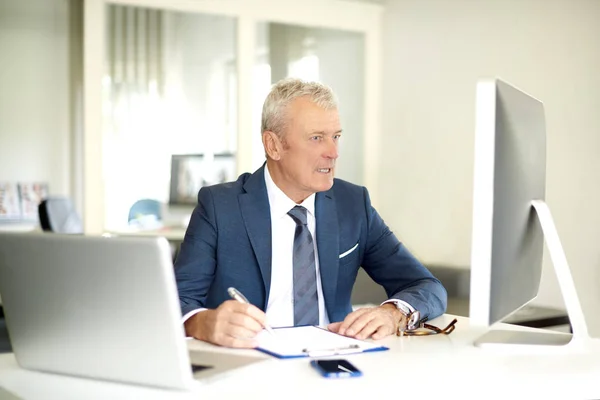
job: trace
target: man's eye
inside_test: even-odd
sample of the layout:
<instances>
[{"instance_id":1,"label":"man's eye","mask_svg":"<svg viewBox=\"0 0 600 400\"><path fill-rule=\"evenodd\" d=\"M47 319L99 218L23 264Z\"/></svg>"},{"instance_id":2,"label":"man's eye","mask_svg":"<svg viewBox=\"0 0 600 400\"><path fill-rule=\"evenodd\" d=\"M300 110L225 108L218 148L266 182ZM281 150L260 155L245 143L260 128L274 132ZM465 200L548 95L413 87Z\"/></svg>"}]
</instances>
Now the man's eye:
<instances>
[{"instance_id":1,"label":"man's eye","mask_svg":"<svg viewBox=\"0 0 600 400\"><path fill-rule=\"evenodd\" d=\"M341 135L335 135L334 138L335 140L339 140L341 137Z\"/></svg>"},{"instance_id":2,"label":"man's eye","mask_svg":"<svg viewBox=\"0 0 600 400\"><path fill-rule=\"evenodd\" d=\"M312 140L316 141L321 139L321 137L319 136L314 136L310 138L312 139L310 140Z\"/></svg>"}]
</instances>

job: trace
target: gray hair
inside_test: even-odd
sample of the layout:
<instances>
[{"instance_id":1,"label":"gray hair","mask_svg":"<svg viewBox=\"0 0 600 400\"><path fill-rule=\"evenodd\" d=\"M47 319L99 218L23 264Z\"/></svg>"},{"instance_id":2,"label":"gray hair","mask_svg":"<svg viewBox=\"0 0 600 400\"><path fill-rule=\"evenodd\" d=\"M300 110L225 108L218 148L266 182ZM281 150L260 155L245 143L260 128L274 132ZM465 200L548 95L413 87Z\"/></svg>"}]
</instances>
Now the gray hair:
<instances>
[{"instance_id":1,"label":"gray hair","mask_svg":"<svg viewBox=\"0 0 600 400\"><path fill-rule=\"evenodd\" d=\"M327 110L338 109L338 103L337 98L330 87L317 82L309 82L294 78L287 78L278 82L274 85L265 100L262 111L261 128L261 132L270 131L282 136L285 129L285 115L287 106L296 98L307 96L317 105Z\"/></svg>"}]
</instances>

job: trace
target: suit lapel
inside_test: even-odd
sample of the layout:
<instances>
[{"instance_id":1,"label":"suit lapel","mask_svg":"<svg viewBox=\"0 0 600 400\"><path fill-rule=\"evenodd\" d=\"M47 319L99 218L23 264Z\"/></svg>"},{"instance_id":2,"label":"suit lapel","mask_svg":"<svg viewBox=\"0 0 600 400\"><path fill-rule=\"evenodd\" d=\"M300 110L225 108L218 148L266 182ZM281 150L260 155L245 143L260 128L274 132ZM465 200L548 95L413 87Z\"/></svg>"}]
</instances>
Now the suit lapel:
<instances>
[{"instance_id":1,"label":"suit lapel","mask_svg":"<svg viewBox=\"0 0 600 400\"><path fill-rule=\"evenodd\" d=\"M329 316L334 315L335 307L335 297L337 290L339 263L339 230L337 214L337 210L333 194L333 190L328 190L330 191L317 193L315 201L316 232L319 260L319 264L323 293L326 307Z\"/></svg>"},{"instance_id":2,"label":"suit lapel","mask_svg":"<svg viewBox=\"0 0 600 400\"><path fill-rule=\"evenodd\" d=\"M244 185L245 193L239 195L239 201L242 217L252 246L260 268L265 289L265 311L268 302L271 280L271 269L272 255L271 224L270 209L264 175L264 165L250 176Z\"/></svg>"}]
</instances>

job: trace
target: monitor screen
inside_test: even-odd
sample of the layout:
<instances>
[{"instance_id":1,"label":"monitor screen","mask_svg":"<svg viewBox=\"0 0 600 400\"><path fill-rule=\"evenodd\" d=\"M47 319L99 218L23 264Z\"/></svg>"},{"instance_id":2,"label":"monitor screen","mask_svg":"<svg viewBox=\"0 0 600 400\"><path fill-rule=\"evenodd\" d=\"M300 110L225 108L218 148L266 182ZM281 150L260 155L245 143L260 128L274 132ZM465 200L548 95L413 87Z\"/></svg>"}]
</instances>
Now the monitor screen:
<instances>
[{"instance_id":1,"label":"monitor screen","mask_svg":"<svg viewBox=\"0 0 600 400\"><path fill-rule=\"evenodd\" d=\"M202 187L235 180L236 174L236 165L235 154L190 154L172 155L171 160L171 175L169 205L196 205L198 192Z\"/></svg>"}]
</instances>

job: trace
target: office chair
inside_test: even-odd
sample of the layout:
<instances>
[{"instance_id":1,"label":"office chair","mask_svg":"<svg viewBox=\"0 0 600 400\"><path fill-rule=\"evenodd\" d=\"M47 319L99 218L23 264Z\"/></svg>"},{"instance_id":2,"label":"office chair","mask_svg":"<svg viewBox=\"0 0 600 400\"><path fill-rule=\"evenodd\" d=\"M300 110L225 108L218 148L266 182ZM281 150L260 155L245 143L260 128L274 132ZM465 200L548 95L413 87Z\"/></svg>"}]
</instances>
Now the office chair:
<instances>
[{"instance_id":1,"label":"office chair","mask_svg":"<svg viewBox=\"0 0 600 400\"><path fill-rule=\"evenodd\" d=\"M140 199L132 205L129 211L128 221L129 225L136 226L142 230L151 230L163 227L161 202L151 199ZM172 258L174 262L178 253L178 246L171 241L170 244Z\"/></svg>"},{"instance_id":2,"label":"office chair","mask_svg":"<svg viewBox=\"0 0 600 400\"><path fill-rule=\"evenodd\" d=\"M161 204L159 201L152 199L140 199L133 204L130 208L128 218L128 223L131 225L139 225L140 227L151 228L155 228L162 223L162 215Z\"/></svg>"},{"instance_id":3,"label":"office chair","mask_svg":"<svg viewBox=\"0 0 600 400\"><path fill-rule=\"evenodd\" d=\"M70 198L53 196L45 199L38 205L38 213L41 227L43 231L68 234L83 234L83 225L79 216Z\"/></svg>"}]
</instances>

